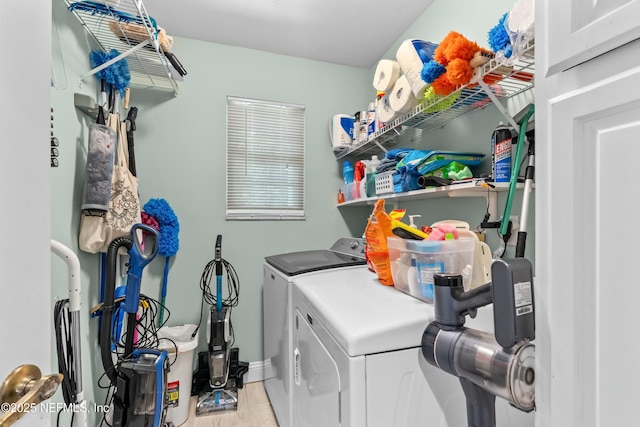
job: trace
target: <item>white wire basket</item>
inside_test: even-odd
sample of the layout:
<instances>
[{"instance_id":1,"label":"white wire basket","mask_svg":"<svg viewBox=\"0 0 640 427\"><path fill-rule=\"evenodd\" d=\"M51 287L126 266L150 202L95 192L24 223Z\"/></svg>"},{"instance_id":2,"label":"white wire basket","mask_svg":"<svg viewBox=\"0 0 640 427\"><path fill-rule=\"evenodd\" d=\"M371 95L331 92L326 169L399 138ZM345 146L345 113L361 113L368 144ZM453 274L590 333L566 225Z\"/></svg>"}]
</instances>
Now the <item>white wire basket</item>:
<instances>
[{"instance_id":1,"label":"white wire basket","mask_svg":"<svg viewBox=\"0 0 640 427\"><path fill-rule=\"evenodd\" d=\"M394 193L393 176L392 176L395 171L389 171L380 173L375 175L375 181L376 195L386 194L390 193Z\"/></svg>"}]
</instances>

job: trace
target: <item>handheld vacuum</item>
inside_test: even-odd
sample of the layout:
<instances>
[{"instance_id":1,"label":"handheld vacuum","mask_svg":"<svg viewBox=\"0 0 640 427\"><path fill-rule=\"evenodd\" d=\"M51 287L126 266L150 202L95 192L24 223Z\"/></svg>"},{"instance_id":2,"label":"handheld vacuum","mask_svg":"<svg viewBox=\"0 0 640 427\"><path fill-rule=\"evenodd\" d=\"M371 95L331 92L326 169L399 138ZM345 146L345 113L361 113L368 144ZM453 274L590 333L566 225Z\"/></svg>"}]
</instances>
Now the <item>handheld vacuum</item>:
<instances>
[{"instance_id":1,"label":"handheld vacuum","mask_svg":"<svg viewBox=\"0 0 640 427\"><path fill-rule=\"evenodd\" d=\"M435 320L426 327L422 339L422 353L427 362L459 378L466 400L468 427L496 427L495 396L501 397L520 410L527 412L535 409L535 394L534 347L531 341L535 336L532 265L525 257L506 260L495 260L492 265L492 282L469 291L464 292L462 276L453 274L434 274L435 310ZM464 327L466 315L475 316L477 309L493 302L495 336L484 332Z\"/></svg>"},{"instance_id":2,"label":"handheld vacuum","mask_svg":"<svg viewBox=\"0 0 640 427\"><path fill-rule=\"evenodd\" d=\"M137 224L132 227L130 237L119 237L110 243L107 254L107 275L101 321L100 342L102 362L107 376L115 390L113 397L113 403L111 425L115 427L166 427L164 420L168 368L167 351L150 348L137 348L136 342L137 330L137 317L140 301L140 288L143 269L153 260L158 251L158 233L154 228L141 224ZM126 325L124 351L118 355L118 363L114 364L114 356L112 352L112 342L114 322L114 311L120 302L115 302L115 280L118 251L122 247L126 248L129 256L126 288L124 300L125 321Z\"/></svg>"}]
</instances>

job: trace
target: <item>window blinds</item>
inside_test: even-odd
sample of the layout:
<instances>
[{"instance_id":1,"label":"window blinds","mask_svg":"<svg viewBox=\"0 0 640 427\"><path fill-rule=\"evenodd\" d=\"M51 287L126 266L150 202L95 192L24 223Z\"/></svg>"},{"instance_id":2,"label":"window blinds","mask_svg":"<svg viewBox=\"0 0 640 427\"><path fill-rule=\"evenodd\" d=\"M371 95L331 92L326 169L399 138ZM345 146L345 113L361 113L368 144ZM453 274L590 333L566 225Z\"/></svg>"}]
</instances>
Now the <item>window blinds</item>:
<instances>
[{"instance_id":1,"label":"window blinds","mask_svg":"<svg viewBox=\"0 0 640 427\"><path fill-rule=\"evenodd\" d=\"M227 97L227 158L226 191L226 219L304 219L304 106L298 105L233 97Z\"/></svg>"}]
</instances>

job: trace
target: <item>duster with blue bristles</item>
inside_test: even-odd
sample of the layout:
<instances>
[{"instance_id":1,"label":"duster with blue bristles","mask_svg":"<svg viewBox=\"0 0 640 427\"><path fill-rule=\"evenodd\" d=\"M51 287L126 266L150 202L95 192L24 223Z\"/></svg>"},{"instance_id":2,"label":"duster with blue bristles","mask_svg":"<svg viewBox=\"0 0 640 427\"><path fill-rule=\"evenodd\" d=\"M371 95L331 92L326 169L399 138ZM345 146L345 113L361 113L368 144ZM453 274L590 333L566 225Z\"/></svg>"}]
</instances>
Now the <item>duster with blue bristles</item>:
<instances>
[{"instance_id":1,"label":"duster with blue bristles","mask_svg":"<svg viewBox=\"0 0 640 427\"><path fill-rule=\"evenodd\" d=\"M127 61L125 59L121 59L96 73L96 77L100 80L104 80L110 85L111 85L123 95L130 82L130 73ZM119 51L115 49L112 49L108 52L93 50L90 53L90 59L91 67L95 68L120 55Z\"/></svg>"},{"instance_id":2,"label":"duster with blue bristles","mask_svg":"<svg viewBox=\"0 0 640 427\"><path fill-rule=\"evenodd\" d=\"M175 255L179 248L179 241L178 237L179 231L179 224L178 219L168 202L164 199L158 198L150 199L143 207L144 212L154 217L159 224L158 254L165 257L165 263L161 294L161 304L159 312L159 326L163 325L163 315L167 289L167 283L170 257Z\"/></svg>"},{"instance_id":3,"label":"duster with blue bristles","mask_svg":"<svg viewBox=\"0 0 640 427\"><path fill-rule=\"evenodd\" d=\"M130 73L127 61L125 59L121 59L116 62L95 73L96 77L101 83L101 90L106 97L106 83L108 83L112 91L117 90L123 97L130 82ZM91 50L89 57L92 68L96 68L101 65L120 55L120 52L112 48L108 53L100 50ZM103 98L99 103L99 107L97 123L102 124L106 124L103 106L107 100Z\"/></svg>"}]
</instances>

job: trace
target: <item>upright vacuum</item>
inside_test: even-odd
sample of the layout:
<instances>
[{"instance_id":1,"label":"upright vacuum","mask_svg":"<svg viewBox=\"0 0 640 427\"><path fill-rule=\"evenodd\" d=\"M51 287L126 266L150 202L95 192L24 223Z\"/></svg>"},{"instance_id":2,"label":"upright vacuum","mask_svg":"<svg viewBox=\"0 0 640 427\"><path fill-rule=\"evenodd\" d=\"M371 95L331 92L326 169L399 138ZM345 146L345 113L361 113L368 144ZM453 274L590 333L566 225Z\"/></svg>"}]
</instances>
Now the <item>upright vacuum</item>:
<instances>
[{"instance_id":1,"label":"upright vacuum","mask_svg":"<svg viewBox=\"0 0 640 427\"><path fill-rule=\"evenodd\" d=\"M107 254L107 275L101 321L100 342L102 362L107 376L112 386L115 387L110 425L114 427L168 427L173 423L165 424L166 406L167 376L169 368L166 350L159 350L152 348L139 348L135 340L138 335L137 324L137 317L140 301L140 288L143 268L151 262L158 252L158 232L151 227L141 224L137 224L132 227L130 237L116 238L109 246ZM120 302L115 299L115 280L118 251L122 247L126 248L129 256L126 289L124 304L126 330L124 334L124 350L116 351L117 363L114 363L114 354L112 350L112 342L114 322L114 310Z\"/></svg>"},{"instance_id":2,"label":"upright vacuum","mask_svg":"<svg viewBox=\"0 0 640 427\"><path fill-rule=\"evenodd\" d=\"M237 409L238 401L237 389L242 387L242 376L248 369L248 363L238 362L238 348L232 349L234 336L230 318L231 310L238 303L239 282L233 266L222 258L221 244L223 235L217 235L214 260L207 264L201 283L201 288L203 292L203 301L211 304L207 327L208 352L199 354L199 366L194 379L194 392L199 395L196 406L196 415L201 416L223 411L232 411ZM216 285L215 296L211 292L209 284L212 270L215 269ZM223 273L226 269L228 296L223 297Z\"/></svg>"}]
</instances>

